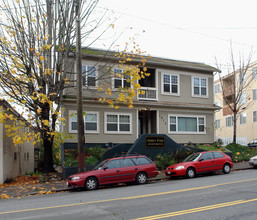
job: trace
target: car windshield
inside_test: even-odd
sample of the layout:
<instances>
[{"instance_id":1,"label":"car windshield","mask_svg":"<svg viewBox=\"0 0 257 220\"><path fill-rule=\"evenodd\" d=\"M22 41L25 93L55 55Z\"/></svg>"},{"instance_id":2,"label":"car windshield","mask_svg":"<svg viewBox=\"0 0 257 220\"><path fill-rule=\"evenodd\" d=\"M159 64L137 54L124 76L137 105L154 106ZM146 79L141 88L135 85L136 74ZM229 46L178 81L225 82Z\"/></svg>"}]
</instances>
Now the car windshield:
<instances>
[{"instance_id":1,"label":"car windshield","mask_svg":"<svg viewBox=\"0 0 257 220\"><path fill-rule=\"evenodd\" d=\"M200 154L201 153L197 153L195 154L189 155L183 162L195 161L199 158Z\"/></svg>"},{"instance_id":2,"label":"car windshield","mask_svg":"<svg viewBox=\"0 0 257 220\"><path fill-rule=\"evenodd\" d=\"M101 162L96 166L95 166L93 170L97 170L102 168L108 161L109 160L105 160Z\"/></svg>"}]
</instances>

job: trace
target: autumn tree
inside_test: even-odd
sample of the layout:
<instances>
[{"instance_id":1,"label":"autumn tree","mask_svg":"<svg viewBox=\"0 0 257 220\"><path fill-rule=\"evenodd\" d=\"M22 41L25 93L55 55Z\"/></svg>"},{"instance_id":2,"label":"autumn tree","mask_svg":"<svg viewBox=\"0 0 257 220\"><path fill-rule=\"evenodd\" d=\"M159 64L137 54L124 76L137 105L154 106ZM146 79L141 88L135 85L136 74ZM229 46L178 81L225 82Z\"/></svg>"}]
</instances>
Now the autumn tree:
<instances>
[{"instance_id":1,"label":"autumn tree","mask_svg":"<svg viewBox=\"0 0 257 220\"><path fill-rule=\"evenodd\" d=\"M44 148L44 171L49 172L53 171L52 147L54 138L56 137L58 124L61 122L60 111L63 91L69 84L67 77L68 66L69 54L74 53L75 37L75 19L76 1L72 0L63 1L55 0L15 0L2 2L0 7L2 15L0 31L0 85L7 97L17 105L21 106L20 112L24 110L23 114L36 129L37 139L42 140ZM105 15L99 17L93 21L89 19L94 12L98 1L90 0L92 1L83 1L81 8L81 26L86 28L82 34L82 39L87 39L88 35L98 28ZM22 137L19 141L24 141Z\"/></svg>"},{"instance_id":2,"label":"autumn tree","mask_svg":"<svg viewBox=\"0 0 257 220\"><path fill-rule=\"evenodd\" d=\"M238 63L237 64L232 48L230 51L230 62L228 66L229 71L227 75L221 77L221 72L218 73L219 77L219 82L221 90L222 96L221 100L220 100L223 104L223 113L226 109L227 114L232 115L233 127L233 143L236 143L237 137L237 123L239 115L244 111L252 104L251 95L248 91L251 84L254 78L249 72L250 70L252 53L250 53L248 58L245 60L243 56L239 55Z\"/></svg>"},{"instance_id":3,"label":"autumn tree","mask_svg":"<svg viewBox=\"0 0 257 220\"><path fill-rule=\"evenodd\" d=\"M71 68L71 64L76 58L75 46L76 36L75 26L76 16L76 10L81 10L80 14L81 26L81 42L88 41L87 45L89 45L98 39L106 29L115 27L112 23L103 30L98 37L94 36L93 40L89 41L89 35L98 29L108 18L107 14L98 15L94 14L98 0L84 1L79 9L77 6L77 1L73 0L60 1L58 0L11 0L5 2L0 5L0 9L3 17L0 29L0 85L9 101L19 106L19 111L27 120L35 131L33 137L35 141L42 141L44 149L44 171L49 172L54 171L52 150L54 139L61 136L58 130L58 126L65 121L60 115L64 89L72 86L70 81L68 75L74 74L75 68ZM99 99L99 101L106 102L112 107L118 108L119 103L128 104L129 107L133 107L133 99L140 87L136 81L141 77L145 77L146 70L141 71L138 65L134 65L126 71L127 81L131 83L132 88L121 88L118 92L117 100L112 98L112 93L110 88L99 87L98 92L106 95ZM115 56L120 64L123 65L132 59L122 52ZM23 133L23 137L15 135L16 139L14 139L15 144L30 140L32 134ZM114 75L110 71L108 77L124 77L124 75ZM144 63L145 58L141 57L140 51L136 51ZM2 112L2 119L10 117ZM18 129L14 127L9 130L14 133ZM92 15L94 19L90 19Z\"/></svg>"}]
</instances>

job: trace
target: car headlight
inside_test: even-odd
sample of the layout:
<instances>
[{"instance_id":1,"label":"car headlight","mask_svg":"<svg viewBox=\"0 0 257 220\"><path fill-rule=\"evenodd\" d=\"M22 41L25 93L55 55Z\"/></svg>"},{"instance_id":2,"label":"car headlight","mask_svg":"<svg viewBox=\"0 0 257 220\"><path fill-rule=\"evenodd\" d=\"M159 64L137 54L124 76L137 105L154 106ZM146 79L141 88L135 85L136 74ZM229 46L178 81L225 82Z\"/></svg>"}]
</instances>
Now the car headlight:
<instances>
[{"instance_id":1,"label":"car headlight","mask_svg":"<svg viewBox=\"0 0 257 220\"><path fill-rule=\"evenodd\" d=\"M185 167L183 166L179 166L174 169L177 170L185 169Z\"/></svg>"},{"instance_id":2,"label":"car headlight","mask_svg":"<svg viewBox=\"0 0 257 220\"><path fill-rule=\"evenodd\" d=\"M81 178L78 176L74 176L76 177L72 177L71 180L77 180Z\"/></svg>"}]
</instances>

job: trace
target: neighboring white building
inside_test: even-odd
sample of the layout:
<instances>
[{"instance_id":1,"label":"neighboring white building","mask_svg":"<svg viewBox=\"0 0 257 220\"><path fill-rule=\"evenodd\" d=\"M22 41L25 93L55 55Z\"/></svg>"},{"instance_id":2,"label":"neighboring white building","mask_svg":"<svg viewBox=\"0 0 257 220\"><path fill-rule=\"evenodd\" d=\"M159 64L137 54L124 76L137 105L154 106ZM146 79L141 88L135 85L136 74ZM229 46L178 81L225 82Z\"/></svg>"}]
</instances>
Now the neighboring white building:
<instances>
[{"instance_id":1,"label":"neighboring white building","mask_svg":"<svg viewBox=\"0 0 257 220\"><path fill-rule=\"evenodd\" d=\"M122 71L118 65L114 53L90 49L83 52L82 59L83 71L90 70L83 76L83 107L86 114L85 118L85 132L86 144L91 145L103 145L109 143L117 144L122 143L134 143L137 138L142 134L166 134L178 143L213 143L214 139L214 111L218 109L214 104L214 96L213 92L214 78L213 73L219 70L202 63L189 62L153 57L146 57L146 62L145 66L151 75L145 79L140 80L141 89L145 91L144 95L138 95L133 102L134 108L130 109L126 105L121 105L119 109L115 110L100 102L96 101L95 96L96 87L102 83L109 83L114 92L120 86L130 86L125 79L107 79L102 76L108 71L118 72ZM67 119L67 123L63 127L63 131L74 134L74 138L66 140L66 142L75 143L77 139L76 96L76 87L64 90L63 105L65 109L63 116ZM131 61L132 65L140 62L136 58ZM75 81L75 74L71 74L70 79Z\"/></svg>"},{"instance_id":2,"label":"neighboring white building","mask_svg":"<svg viewBox=\"0 0 257 220\"><path fill-rule=\"evenodd\" d=\"M14 145L11 138L6 135L4 123L0 123L0 184L3 184L6 180L14 178L20 175L24 175L25 173L29 173L34 172L34 147L32 143L33 142L21 144L17 146ZM5 111L8 111L9 114L13 114L15 118L20 115L5 101L0 99L0 108ZM7 120L7 124L12 123Z\"/></svg>"}]
</instances>

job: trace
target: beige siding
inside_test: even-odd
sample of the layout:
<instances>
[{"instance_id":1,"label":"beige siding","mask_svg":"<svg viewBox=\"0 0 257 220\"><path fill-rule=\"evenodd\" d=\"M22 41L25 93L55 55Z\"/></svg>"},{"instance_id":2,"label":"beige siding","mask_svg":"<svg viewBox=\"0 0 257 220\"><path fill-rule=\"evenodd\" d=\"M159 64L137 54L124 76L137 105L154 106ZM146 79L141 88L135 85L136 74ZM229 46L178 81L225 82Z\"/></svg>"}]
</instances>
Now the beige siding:
<instances>
[{"instance_id":1,"label":"beige siding","mask_svg":"<svg viewBox=\"0 0 257 220\"><path fill-rule=\"evenodd\" d=\"M120 143L133 143L137 138L137 111L134 109L130 110L132 109L127 108L116 110L112 108L105 106L98 105L94 106L86 107L86 104L83 110L84 112L89 111L94 112L98 112L99 114L99 133L92 133L94 134L85 133L86 143L107 143L111 142ZM127 113L132 114L132 134L108 134L104 132L105 126L104 122L105 120L105 112L123 113ZM66 106L64 117L69 119L67 121L67 126L63 127L65 132L69 132L69 121L70 119L68 115L70 110L72 111L76 111L76 106L74 105L68 105L70 106ZM73 133L73 137L72 139L68 139L65 141L70 142L77 142L77 133Z\"/></svg>"},{"instance_id":2,"label":"beige siding","mask_svg":"<svg viewBox=\"0 0 257 220\"><path fill-rule=\"evenodd\" d=\"M254 79L245 91L247 103L243 106L246 109L242 109L242 113L246 114L246 124L240 124L240 114L238 114L237 123L237 136L239 143L243 144L247 144L250 141L257 138L257 122L253 122L253 112L257 110L257 101L253 99L253 89L257 89L257 79ZM215 137L216 139L220 138L224 139L228 139L232 140L233 136L233 126L229 127L226 127L226 118L231 115L224 116L223 112L223 108L222 110L216 112L215 115L215 120L220 120L220 128L216 129L215 130ZM215 94L215 103L219 102L220 103L222 108L225 106L222 95L222 92ZM252 69L253 68L257 66L256 62L249 68L246 74L246 79L251 79ZM214 85L220 84L220 80L214 81Z\"/></svg>"}]
</instances>

